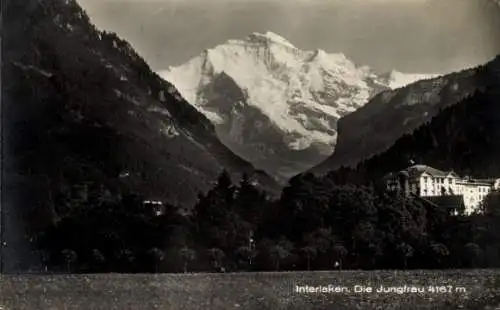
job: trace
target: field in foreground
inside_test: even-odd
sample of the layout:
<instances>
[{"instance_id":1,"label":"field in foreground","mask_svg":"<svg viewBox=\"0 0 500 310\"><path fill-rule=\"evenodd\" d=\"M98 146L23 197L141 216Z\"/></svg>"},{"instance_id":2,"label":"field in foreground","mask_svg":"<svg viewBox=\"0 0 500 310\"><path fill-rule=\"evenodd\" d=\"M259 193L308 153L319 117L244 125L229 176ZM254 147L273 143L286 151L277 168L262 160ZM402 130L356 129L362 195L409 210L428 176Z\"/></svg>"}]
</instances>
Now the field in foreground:
<instances>
[{"instance_id":1,"label":"field in foreground","mask_svg":"<svg viewBox=\"0 0 500 310\"><path fill-rule=\"evenodd\" d=\"M254 273L222 274L182 274L136 275L113 274L99 275L36 275L2 276L0 286L0 310L47 309L171 309L175 310L188 309L273 309L406 309L500 309L500 270L454 270L452 271L371 271ZM371 287L375 290L382 285L386 287L408 287L423 288L425 293L398 293L354 292L355 285ZM316 292L312 293L296 292L297 287L307 285L344 289L344 292ZM438 287L433 293L429 286L443 287L441 293Z\"/></svg>"}]
</instances>

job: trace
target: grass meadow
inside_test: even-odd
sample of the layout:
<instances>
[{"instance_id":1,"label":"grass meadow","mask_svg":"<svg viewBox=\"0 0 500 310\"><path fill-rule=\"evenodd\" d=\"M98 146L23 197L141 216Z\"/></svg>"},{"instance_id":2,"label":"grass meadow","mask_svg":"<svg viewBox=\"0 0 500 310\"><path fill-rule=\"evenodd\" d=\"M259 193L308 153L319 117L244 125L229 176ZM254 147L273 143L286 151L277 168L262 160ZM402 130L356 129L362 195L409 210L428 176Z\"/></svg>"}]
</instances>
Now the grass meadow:
<instances>
[{"instance_id":1,"label":"grass meadow","mask_svg":"<svg viewBox=\"0 0 500 310\"><path fill-rule=\"evenodd\" d=\"M261 310L298 309L441 309L500 309L500 270L452 270L450 271L353 271L242 273L229 274L160 274L152 275L112 274L78 275L5 275L1 277L0 290L0 310L47 309L121 309L166 309L170 310L195 309L256 309ZM385 293L367 292L366 287L378 288L382 285L388 287L409 287L422 288L426 292L389 292ZM315 287L320 286L334 288L341 292L297 292L297 286L306 286ZM365 292L354 292L355 285L364 286Z\"/></svg>"}]
</instances>

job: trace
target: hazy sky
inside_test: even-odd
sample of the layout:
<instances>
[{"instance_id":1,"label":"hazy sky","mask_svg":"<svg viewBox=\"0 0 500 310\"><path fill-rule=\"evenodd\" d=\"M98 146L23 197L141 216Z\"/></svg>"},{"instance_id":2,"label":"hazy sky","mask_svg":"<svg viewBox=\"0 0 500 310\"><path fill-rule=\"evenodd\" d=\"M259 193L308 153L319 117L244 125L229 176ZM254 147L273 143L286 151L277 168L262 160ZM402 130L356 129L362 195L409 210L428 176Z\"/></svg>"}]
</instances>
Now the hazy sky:
<instances>
[{"instance_id":1,"label":"hazy sky","mask_svg":"<svg viewBox=\"0 0 500 310\"><path fill-rule=\"evenodd\" d=\"M396 69L403 72L426 73L449 72L485 62L500 54L500 6L494 4L494 0L248 0L78 0L97 26L102 29L113 31L130 42L155 70L165 69L170 65L178 65L201 53L204 49L213 47L230 39L244 39L249 33L272 31L286 38L298 48L309 50L320 48L332 53L341 52L360 65L368 65L381 72Z\"/></svg>"}]
</instances>

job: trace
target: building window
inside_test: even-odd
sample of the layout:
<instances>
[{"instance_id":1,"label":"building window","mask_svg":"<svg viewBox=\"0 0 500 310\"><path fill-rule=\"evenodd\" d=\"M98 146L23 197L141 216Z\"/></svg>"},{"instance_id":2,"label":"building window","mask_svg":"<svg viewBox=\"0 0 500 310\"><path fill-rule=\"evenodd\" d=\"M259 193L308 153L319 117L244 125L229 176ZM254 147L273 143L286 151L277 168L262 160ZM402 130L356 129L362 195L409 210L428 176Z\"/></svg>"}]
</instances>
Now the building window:
<instances>
[{"instance_id":1,"label":"building window","mask_svg":"<svg viewBox=\"0 0 500 310\"><path fill-rule=\"evenodd\" d=\"M442 196L446 195L446 190L444 186L442 186L440 192L441 190L441 195L444 195Z\"/></svg>"}]
</instances>

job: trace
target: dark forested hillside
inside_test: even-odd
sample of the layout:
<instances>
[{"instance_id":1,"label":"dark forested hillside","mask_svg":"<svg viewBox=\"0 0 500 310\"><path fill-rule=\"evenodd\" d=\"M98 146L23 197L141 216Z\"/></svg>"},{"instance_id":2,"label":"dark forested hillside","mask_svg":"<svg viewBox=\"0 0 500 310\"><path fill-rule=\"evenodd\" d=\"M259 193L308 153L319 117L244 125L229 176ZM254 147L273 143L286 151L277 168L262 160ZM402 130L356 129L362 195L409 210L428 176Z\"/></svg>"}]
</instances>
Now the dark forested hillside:
<instances>
[{"instance_id":1,"label":"dark forested hillside","mask_svg":"<svg viewBox=\"0 0 500 310\"><path fill-rule=\"evenodd\" d=\"M6 130L7 156L16 163L21 175L49 176L52 181L68 178L68 173L85 178L93 174L66 171L70 169L90 171L115 180L121 173L128 172L131 181L123 181L132 187L175 203L193 203L199 190L206 190L223 168L239 174L244 171L252 173L252 166L231 153L217 140L210 122L182 99L173 87L158 77L127 43L111 33L97 31L74 0L32 1L7 1L3 40L4 54L4 126ZM261 183L273 184L265 175L261 175Z\"/></svg>"},{"instance_id":2,"label":"dark forested hillside","mask_svg":"<svg viewBox=\"0 0 500 310\"><path fill-rule=\"evenodd\" d=\"M130 192L137 192L147 199L160 199L174 204L193 205L196 201L198 193L207 191L224 167L236 181L245 171L262 187L276 193L277 188L275 182L229 151L217 138L211 123L184 100L173 87L155 74L129 44L112 33L98 31L90 22L86 14L74 0L11 0L3 3L2 50L3 203L9 207L5 220L14 230L14 213L30 214L30 228L56 221L69 212L59 201L68 195L84 195L93 188L104 187L114 195Z\"/></svg>"},{"instance_id":3,"label":"dark forested hillside","mask_svg":"<svg viewBox=\"0 0 500 310\"><path fill-rule=\"evenodd\" d=\"M378 180L386 173L406 168L411 160L445 170L453 170L462 175L470 175L476 177L500 177L500 163L498 159L500 155L500 108L498 99L500 95L500 85L496 85L477 92L458 103L443 110L428 123L424 124L412 133L404 135L391 148L384 152L360 163L356 168L344 168L331 172L328 177L340 182L354 182L360 184L366 184Z\"/></svg>"}]
</instances>

